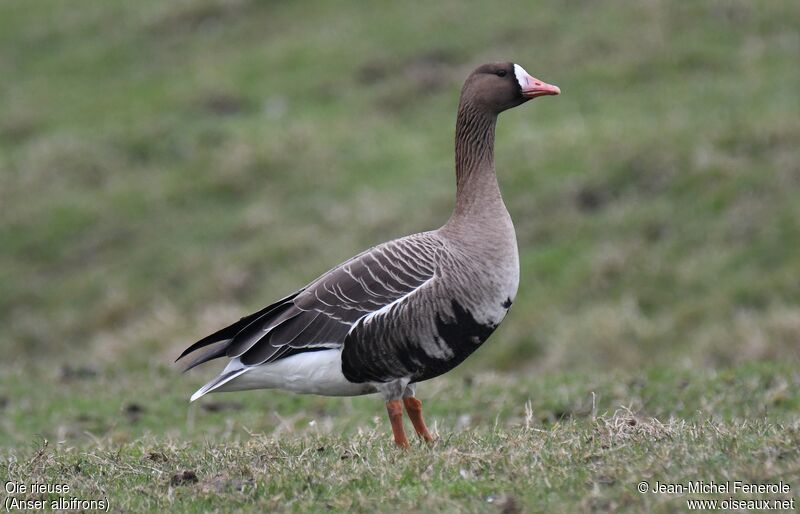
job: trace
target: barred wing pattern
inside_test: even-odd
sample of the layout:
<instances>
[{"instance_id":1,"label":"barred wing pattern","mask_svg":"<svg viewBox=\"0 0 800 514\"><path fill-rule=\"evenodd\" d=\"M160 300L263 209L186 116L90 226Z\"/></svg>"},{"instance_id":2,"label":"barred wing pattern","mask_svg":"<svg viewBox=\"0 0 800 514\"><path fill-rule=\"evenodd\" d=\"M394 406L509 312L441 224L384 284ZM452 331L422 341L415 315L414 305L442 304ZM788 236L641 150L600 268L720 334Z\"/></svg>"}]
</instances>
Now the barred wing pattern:
<instances>
[{"instance_id":1,"label":"barred wing pattern","mask_svg":"<svg viewBox=\"0 0 800 514\"><path fill-rule=\"evenodd\" d=\"M217 357L238 358L243 366L256 366L303 352L342 347L350 330L358 321L393 309L412 293L434 277L437 252L441 251L442 243L437 236L428 232L405 237L372 248L336 267L296 293L192 345L179 358L201 347L219 343L218 348L214 348L193 361L187 369Z\"/></svg>"}]
</instances>

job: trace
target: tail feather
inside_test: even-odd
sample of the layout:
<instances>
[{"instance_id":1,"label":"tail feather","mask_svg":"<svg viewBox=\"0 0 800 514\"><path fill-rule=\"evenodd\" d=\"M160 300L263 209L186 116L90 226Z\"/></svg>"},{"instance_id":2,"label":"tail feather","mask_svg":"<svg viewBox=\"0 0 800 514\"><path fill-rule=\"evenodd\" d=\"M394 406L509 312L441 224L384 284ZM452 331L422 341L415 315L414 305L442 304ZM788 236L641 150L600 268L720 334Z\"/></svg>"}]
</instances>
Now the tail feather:
<instances>
[{"instance_id":1,"label":"tail feather","mask_svg":"<svg viewBox=\"0 0 800 514\"><path fill-rule=\"evenodd\" d=\"M184 373L205 362L225 356L229 340L224 340L216 344L217 346L206 350L192 360L183 370Z\"/></svg>"},{"instance_id":2,"label":"tail feather","mask_svg":"<svg viewBox=\"0 0 800 514\"><path fill-rule=\"evenodd\" d=\"M202 387L191 396L190 402L193 402L206 394L215 390L248 371L251 368L245 367L226 372L222 374L209 382Z\"/></svg>"},{"instance_id":3,"label":"tail feather","mask_svg":"<svg viewBox=\"0 0 800 514\"><path fill-rule=\"evenodd\" d=\"M176 362L190 353L196 350L215 343L224 341L229 344L235 336L248 326L259 318L269 313L273 310L294 299L303 289L294 293L264 308L259 311L244 317L232 324L221 329L216 332L201 339L184 350L176 360Z\"/></svg>"},{"instance_id":4,"label":"tail feather","mask_svg":"<svg viewBox=\"0 0 800 514\"><path fill-rule=\"evenodd\" d=\"M201 339L184 350L176 360L176 362L195 350L199 349L217 342L224 341L230 342L238 333L261 315L262 315L272 307L272 305L256 313L244 317L232 324L221 329L216 332Z\"/></svg>"}]
</instances>

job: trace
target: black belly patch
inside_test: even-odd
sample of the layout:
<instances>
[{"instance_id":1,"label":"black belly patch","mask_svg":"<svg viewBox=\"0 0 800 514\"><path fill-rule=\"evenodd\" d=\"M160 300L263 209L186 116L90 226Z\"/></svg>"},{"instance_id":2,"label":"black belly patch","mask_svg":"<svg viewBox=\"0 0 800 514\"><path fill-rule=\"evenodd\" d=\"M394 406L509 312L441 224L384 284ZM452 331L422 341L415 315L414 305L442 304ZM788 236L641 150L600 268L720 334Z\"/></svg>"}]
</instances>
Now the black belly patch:
<instances>
[{"instance_id":1,"label":"black belly patch","mask_svg":"<svg viewBox=\"0 0 800 514\"><path fill-rule=\"evenodd\" d=\"M426 346L432 344L444 349L449 349L450 357L442 358L432 357L425 352L420 342L411 340L393 340L375 341L345 341L342 357L343 361L342 371L347 379L352 382L360 382L371 381L386 382L403 377L410 377L412 382L427 380L440 375L452 369L462 362L478 348L496 329L497 323L483 324L477 321L470 311L466 309L454 299L451 303L453 316L446 319L439 314L435 317L435 341L425 341Z\"/></svg>"},{"instance_id":2,"label":"black belly patch","mask_svg":"<svg viewBox=\"0 0 800 514\"><path fill-rule=\"evenodd\" d=\"M509 296L501 305L504 309L508 309L512 306L513 302Z\"/></svg>"},{"instance_id":3,"label":"black belly patch","mask_svg":"<svg viewBox=\"0 0 800 514\"><path fill-rule=\"evenodd\" d=\"M489 337L496 327L494 324L486 325L477 322L471 312L463 307L455 299L451 303L455 319L445 320L437 314L436 326L440 345L444 343L452 352L453 356L447 359L436 359L428 356L420 347L419 351L422 364L421 369L415 370L414 381L428 380L449 371L462 362L470 355Z\"/></svg>"}]
</instances>

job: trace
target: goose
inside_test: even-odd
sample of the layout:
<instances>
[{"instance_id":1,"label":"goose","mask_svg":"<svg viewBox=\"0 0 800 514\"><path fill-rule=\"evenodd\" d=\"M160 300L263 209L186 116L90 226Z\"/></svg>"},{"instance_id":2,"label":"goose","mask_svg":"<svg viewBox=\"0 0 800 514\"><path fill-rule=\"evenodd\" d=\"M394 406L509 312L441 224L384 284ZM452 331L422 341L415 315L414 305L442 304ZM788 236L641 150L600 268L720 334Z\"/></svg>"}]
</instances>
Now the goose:
<instances>
[{"instance_id":1,"label":"goose","mask_svg":"<svg viewBox=\"0 0 800 514\"><path fill-rule=\"evenodd\" d=\"M416 385L453 369L480 347L505 317L516 296L519 282L519 261L515 230L499 190L494 163L495 126L498 114L540 96L561 94L559 88L530 76L519 64L505 62L480 65L469 75L463 86L458 107L455 136L456 199L452 215L440 229L407 236L377 245L340 264L293 293L190 345L175 361L203 348L183 371L220 357L230 359L222 372L192 395L191 402L211 392L270 389L329 396L352 396L377 393L383 395L396 446L409 448L403 425L403 406L418 436L429 444L434 440L423 419L421 401L416 398Z\"/></svg>"}]
</instances>

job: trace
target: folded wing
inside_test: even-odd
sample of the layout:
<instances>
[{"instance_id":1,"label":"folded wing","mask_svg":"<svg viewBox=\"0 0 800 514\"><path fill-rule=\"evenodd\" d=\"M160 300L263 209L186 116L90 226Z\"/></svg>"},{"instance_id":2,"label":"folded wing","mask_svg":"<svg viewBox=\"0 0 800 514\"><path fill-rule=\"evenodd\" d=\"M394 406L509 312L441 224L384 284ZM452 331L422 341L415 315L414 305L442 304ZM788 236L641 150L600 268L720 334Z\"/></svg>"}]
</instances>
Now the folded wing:
<instances>
[{"instance_id":1,"label":"folded wing","mask_svg":"<svg viewBox=\"0 0 800 514\"><path fill-rule=\"evenodd\" d=\"M429 233L421 233L396 240L372 248L338 266L295 293L202 339L185 350L179 359L201 348L210 347L190 363L187 369L219 357L238 358L244 366L253 366L271 362L302 352L341 347L349 331L358 320L373 313L393 307L433 277L435 273L436 253L440 250L441 242Z\"/></svg>"}]
</instances>

